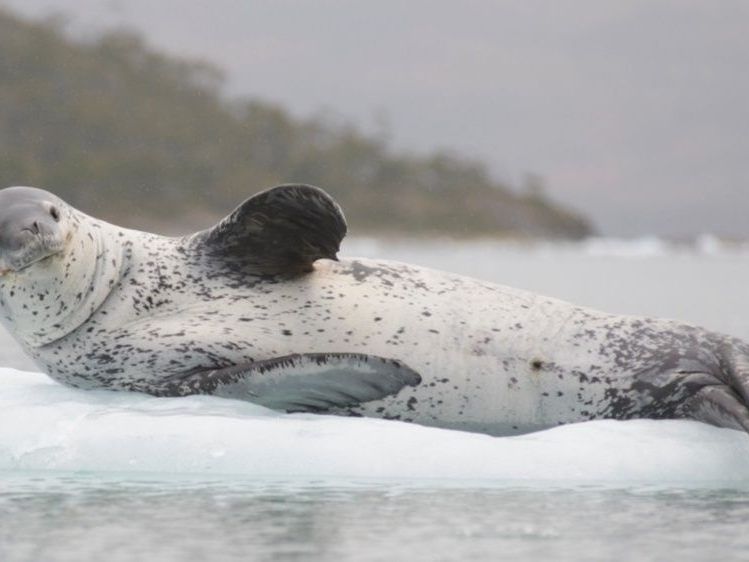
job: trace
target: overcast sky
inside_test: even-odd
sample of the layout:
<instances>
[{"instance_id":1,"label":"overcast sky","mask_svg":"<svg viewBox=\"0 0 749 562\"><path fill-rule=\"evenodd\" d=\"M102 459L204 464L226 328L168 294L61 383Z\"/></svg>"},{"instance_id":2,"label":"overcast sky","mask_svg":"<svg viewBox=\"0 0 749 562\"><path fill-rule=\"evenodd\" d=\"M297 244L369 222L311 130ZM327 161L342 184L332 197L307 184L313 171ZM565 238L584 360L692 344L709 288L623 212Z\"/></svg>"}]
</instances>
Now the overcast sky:
<instances>
[{"instance_id":1,"label":"overcast sky","mask_svg":"<svg viewBox=\"0 0 749 562\"><path fill-rule=\"evenodd\" d=\"M298 115L309 115L327 108L370 130L385 115L395 146L419 150L448 147L486 161L497 178L517 182L529 171L545 177L550 195L590 215L602 232L612 235L660 234L678 236L707 232L749 238L749 1L743 0L381 0L377 2L353 0L0 0L26 14L39 15L51 10L70 14L74 28L85 34L121 23L141 30L151 44L174 53L214 61L227 70L230 92L277 101Z\"/></svg>"}]
</instances>

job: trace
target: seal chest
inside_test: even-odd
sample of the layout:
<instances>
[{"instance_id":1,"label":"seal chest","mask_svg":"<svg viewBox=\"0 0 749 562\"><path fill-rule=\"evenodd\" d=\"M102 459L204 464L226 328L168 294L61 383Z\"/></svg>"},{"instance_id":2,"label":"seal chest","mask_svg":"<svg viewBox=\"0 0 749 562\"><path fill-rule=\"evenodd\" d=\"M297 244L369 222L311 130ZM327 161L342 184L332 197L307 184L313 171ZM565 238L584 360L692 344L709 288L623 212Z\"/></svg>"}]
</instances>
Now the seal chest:
<instances>
[{"instance_id":1,"label":"seal chest","mask_svg":"<svg viewBox=\"0 0 749 562\"><path fill-rule=\"evenodd\" d=\"M201 393L246 400L289 412L322 412L379 417L496 434L515 433L595 418L688 417L733 428L748 429L749 346L733 338L670 321L610 315L511 288L400 263L360 259L337 260L337 252L347 227L340 207L323 191L310 186L288 184L252 196L213 228L177 239L120 228L81 213L46 191L30 188L0 190L0 306L4 323L41 367L56 380L75 387L139 391L165 397Z\"/></svg>"}]
</instances>

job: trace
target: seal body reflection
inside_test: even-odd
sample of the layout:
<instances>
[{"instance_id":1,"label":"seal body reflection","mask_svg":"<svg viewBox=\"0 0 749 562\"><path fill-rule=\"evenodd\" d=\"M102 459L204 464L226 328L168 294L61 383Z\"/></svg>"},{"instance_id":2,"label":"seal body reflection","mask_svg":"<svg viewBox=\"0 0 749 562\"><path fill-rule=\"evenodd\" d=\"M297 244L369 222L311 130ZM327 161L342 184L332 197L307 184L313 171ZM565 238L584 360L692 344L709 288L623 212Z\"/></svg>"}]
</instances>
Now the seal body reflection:
<instances>
[{"instance_id":1,"label":"seal body reflection","mask_svg":"<svg viewBox=\"0 0 749 562\"><path fill-rule=\"evenodd\" d=\"M500 435L534 430L565 423L602 418L690 418L737 429L749 430L749 346L740 340L674 321L612 315L515 289L401 263L361 259L336 259L347 226L339 206L320 189L303 185L284 185L254 195L211 229L178 239L125 229L85 215L45 190L23 187L0 190L0 307L4 324L45 372L61 383L81 388L145 392L161 396L208 394L249 401L289 412L318 412L386 418Z\"/></svg>"}]
</instances>

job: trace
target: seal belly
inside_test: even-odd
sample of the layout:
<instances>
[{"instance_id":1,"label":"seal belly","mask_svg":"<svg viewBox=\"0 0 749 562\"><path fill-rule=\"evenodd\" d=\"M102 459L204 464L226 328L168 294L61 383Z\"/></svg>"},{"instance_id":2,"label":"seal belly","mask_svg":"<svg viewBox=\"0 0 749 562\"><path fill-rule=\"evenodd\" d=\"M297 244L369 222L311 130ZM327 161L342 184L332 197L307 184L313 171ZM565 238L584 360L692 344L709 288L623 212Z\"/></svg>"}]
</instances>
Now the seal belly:
<instances>
[{"instance_id":1,"label":"seal belly","mask_svg":"<svg viewBox=\"0 0 749 562\"><path fill-rule=\"evenodd\" d=\"M397 395L357 406L337 413L399 419L428 425L466 429L499 434L527 431L583 419L589 414L584 405L602 398L604 389L580 384L580 379L566 374L587 368L575 363L562 368L558 348L575 311L570 304L447 274L394 263L354 260L322 263L305 282L306 304L317 303L304 309L275 307L273 315L288 336L283 351L308 352L365 352L402 361L423 376L420 386L404 389ZM284 319L294 316L296 322Z\"/></svg>"}]
</instances>

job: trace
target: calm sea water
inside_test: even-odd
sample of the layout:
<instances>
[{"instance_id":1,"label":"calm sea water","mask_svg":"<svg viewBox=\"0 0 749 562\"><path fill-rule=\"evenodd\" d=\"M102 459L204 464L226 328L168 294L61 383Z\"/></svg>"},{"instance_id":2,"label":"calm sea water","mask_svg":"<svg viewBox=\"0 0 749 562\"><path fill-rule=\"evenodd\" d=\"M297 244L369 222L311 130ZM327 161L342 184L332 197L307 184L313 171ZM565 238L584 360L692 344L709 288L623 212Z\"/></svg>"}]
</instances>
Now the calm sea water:
<instances>
[{"instance_id":1,"label":"calm sea water","mask_svg":"<svg viewBox=\"0 0 749 562\"><path fill-rule=\"evenodd\" d=\"M749 513L749 491L733 489L671 489L574 487L514 488L490 482L387 482L383 483L283 482L168 480L164 476L136 481L126 475L103 477L96 475L6 475L4 479L10 490L0 493L0 557L4 560L67 561L96 560L123 561L301 560L412 561L466 560L746 560L749 538L745 532Z\"/></svg>"},{"instance_id":2,"label":"calm sea water","mask_svg":"<svg viewBox=\"0 0 749 562\"><path fill-rule=\"evenodd\" d=\"M749 475L736 474L738 464L726 463L726 480L669 482L666 476L653 486L619 479L613 482L558 481L538 479L520 484L505 480L399 478L371 481L359 477L303 478L304 467L295 467L297 476L288 478L227 476L167 472L139 473L124 464L118 471L0 470L0 561L173 560L547 560L745 560L749 554ZM346 253L415 262L529 289L610 311L675 317L749 339L746 290L749 285L749 254L745 250L707 246L700 251L666 247L656 241L622 244L604 241L582 245L546 246L447 243L412 244L359 241L348 245ZM6 336L0 340L0 366L30 367ZM59 399L61 412L77 412L63 395L49 394L47 410ZM66 455L65 443L55 433L55 446ZM33 423L36 410L30 408L26 422ZM272 454L272 444L257 454ZM341 452L330 450L332 464ZM482 462L476 454L469 463Z\"/></svg>"}]
</instances>

